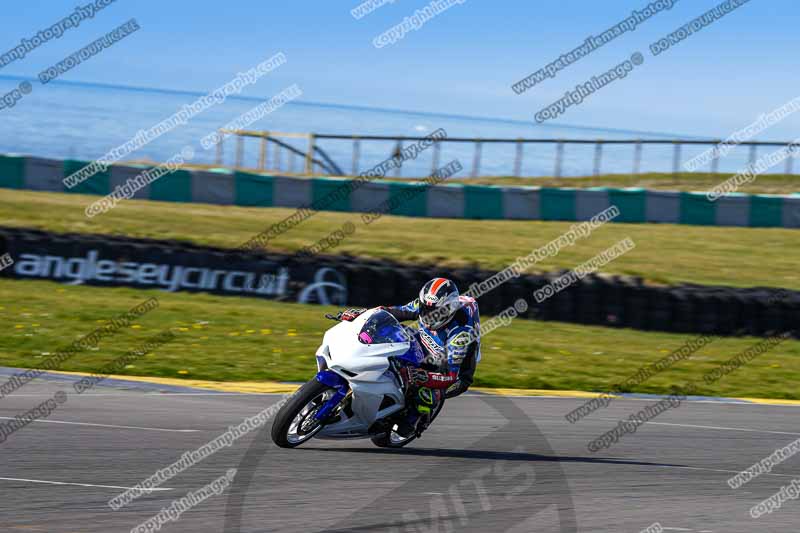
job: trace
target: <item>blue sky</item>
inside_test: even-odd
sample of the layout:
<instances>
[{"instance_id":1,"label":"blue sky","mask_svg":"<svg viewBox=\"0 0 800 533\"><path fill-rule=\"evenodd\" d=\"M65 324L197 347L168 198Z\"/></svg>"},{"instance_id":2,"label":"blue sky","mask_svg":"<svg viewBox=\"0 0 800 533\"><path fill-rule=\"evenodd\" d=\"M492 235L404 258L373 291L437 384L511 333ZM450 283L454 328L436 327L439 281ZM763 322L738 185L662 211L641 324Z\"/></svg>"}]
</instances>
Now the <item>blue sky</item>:
<instances>
[{"instance_id":1,"label":"blue sky","mask_svg":"<svg viewBox=\"0 0 800 533\"><path fill-rule=\"evenodd\" d=\"M565 91L641 51L646 61L626 78L614 82L553 121L561 124L723 136L800 94L800 71L797 67L800 6L796 0L753 0L661 55L653 58L647 46L716 5L718 0L678 0L675 5L525 93L517 96L510 85L628 16L632 10L644 8L650 0L581 0L531 1L469 0L454 6L394 44L377 50L371 40L429 3L423 0L395 0L358 21L349 13L359 0L314 0L287 2L232 0L225 2L202 0L119 0L89 21L0 70L0 75L32 76L134 16L143 29L66 74L62 79L160 88L205 91L218 86L280 50L286 54L289 62L244 93L251 96L268 96L294 82L301 86L305 100L332 103L529 120L543 107L562 97ZM4 12L0 53L55 22L89 0L27 0ZM798 137L800 119L793 117L767 131L759 138L780 140Z\"/></svg>"}]
</instances>

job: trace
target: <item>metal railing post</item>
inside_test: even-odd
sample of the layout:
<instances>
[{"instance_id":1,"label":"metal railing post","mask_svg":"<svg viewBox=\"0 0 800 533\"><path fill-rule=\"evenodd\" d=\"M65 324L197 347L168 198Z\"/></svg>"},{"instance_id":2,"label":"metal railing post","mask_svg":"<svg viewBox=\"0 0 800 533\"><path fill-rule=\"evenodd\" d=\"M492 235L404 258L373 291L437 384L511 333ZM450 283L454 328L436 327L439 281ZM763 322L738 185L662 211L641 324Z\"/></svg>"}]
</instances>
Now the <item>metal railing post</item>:
<instances>
[{"instance_id":1,"label":"metal railing post","mask_svg":"<svg viewBox=\"0 0 800 533\"><path fill-rule=\"evenodd\" d=\"M593 171L593 175L596 176L600 174L601 163L602 157L602 145L603 145L602 141L598 140L595 146L594 163Z\"/></svg>"},{"instance_id":2,"label":"metal railing post","mask_svg":"<svg viewBox=\"0 0 800 533\"><path fill-rule=\"evenodd\" d=\"M719 160L720 154L718 145L715 145L713 149L713 158L711 164L711 173L714 174L718 173L719 167Z\"/></svg>"},{"instance_id":3,"label":"metal railing post","mask_svg":"<svg viewBox=\"0 0 800 533\"><path fill-rule=\"evenodd\" d=\"M516 144L516 149L514 167L514 172L513 170L514 177L520 177L521 173L522 162L523 156L523 144L519 138Z\"/></svg>"},{"instance_id":4,"label":"metal railing post","mask_svg":"<svg viewBox=\"0 0 800 533\"><path fill-rule=\"evenodd\" d=\"M559 140L556 145L556 153L555 168L554 173L556 178L560 178L562 173L562 162L564 150L564 145L563 141Z\"/></svg>"},{"instance_id":5,"label":"metal railing post","mask_svg":"<svg viewBox=\"0 0 800 533\"><path fill-rule=\"evenodd\" d=\"M352 175L357 177L358 173L358 166L360 155L360 141L357 137L353 137L352 156Z\"/></svg>"},{"instance_id":6,"label":"metal railing post","mask_svg":"<svg viewBox=\"0 0 800 533\"><path fill-rule=\"evenodd\" d=\"M273 160L274 159L275 170L280 171L280 150L281 148L279 144L275 143L274 154Z\"/></svg>"},{"instance_id":7,"label":"metal railing post","mask_svg":"<svg viewBox=\"0 0 800 533\"><path fill-rule=\"evenodd\" d=\"M796 152L798 146L790 143L787 147L789 151L788 156L786 159L785 174L789 175L793 174L793 165L794 155Z\"/></svg>"},{"instance_id":8,"label":"metal railing post","mask_svg":"<svg viewBox=\"0 0 800 533\"><path fill-rule=\"evenodd\" d=\"M313 156L315 149L316 138L314 133L310 133L308 136L308 149L305 160L305 165L304 172L309 175L313 173Z\"/></svg>"},{"instance_id":9,"label":"metal railing post","mask_svg":"<svg viewBox=\"0 0 800 533\"><path fill-rule=\"evenodd\" d=\"M757 157L757 145L750 145L749 158L749 165L754 165L756 161Z\"/></svg>"},{"instance_id":10,"label":"metal railing post","mask_svg":"<svg viewBox=\"0 0 800 533\"><path fill-rule=\"evenodd\" d=\"M242 168L243 162L244 140L243 136L237 135L237 139L236 156L235 168Z\"/></svg>"},{"instance_id":11,"label":"metal railing post","mask_svg":"<svg viewBox=\"0 0 800 533\"><path fill-rule=\"evenodd\" d=\"M433 147L432 162L432 167L431 174L434 174L438 169L440 157L440 152L441 146L440 141L434 141Z\"/></svg>"},{"instance_id":12,"label":"metal railing post","mask_svg":"<svg viewBox=\"0 0 800 533\"><path fill-rule=\"evenodd\" d=\"M476 139L475 141L475 152L473 160L473 166L471 174L472 177L477 177L479 171L481 158L481 148L482 144L480 140Z\"/></svg>"},{"instance_id":13,"label":"metal railing post","mask_svg":"<svg viewBox=\"0 0 800 533\"><path fill-rule=\"evenodd\" d=\"M266 137L262 137L260 141L260 145L259 158L258 167L261 171L265 170L266 160L266 154L267 142Z\"/></svg>"},{"instance_id":14,"label":"metal railing post","mask_svg":"<svg viewBox=\"0 0 800 533\"><path fill-rule=\"evenodd\" d=\"M403 163L402 158L402 153L403 145L402 140L399 140L396 147L396 152L400 160L398 165L395 170L395 177L401 177Z\"/></svg>"},{"instance_id":15,"label":"metal railing post","mask_svg":"<svg viewBox=\"0 0 800 533\"><path fill-rule=\"evenodd\" d=\"M681 145L681 144L676 142L674 146L673 165L673 169L672 171L673 175L677 175L680 169Z\"/></svg>"},{"instance_id":16,"label":"metal railing post","mask_svg":"<svg viewBox=\"0 0 800 533\"><path fill-rule=\"evenodd\" d=\"M218 132L219 137L219 141L216 146L216 166L223 166L223 147L224 137L222 131Z\"/></svg>"},{"instance_id":17,"label":"metal railing post","mask_svg":"<svg viewBox=\"0 0 800 533\"><path fill-rule=\"evenodd\" d=\"M264 139L265 143L264 150L265 165L265 169L269 168L269 141L271 137L270 136L269 132L265 132L265 136Z\"/></svg>"},{"instance_id":18,"label":"metal railing post","mask_svg":"<svg viewBox=\"0 0 800 533\"><path fill-rule=\"evenodd\" d=\"M640 172L641 167L642 149L642 144L640 140L636 140L634 151L633 174L637 176Z\"/></svg>"}]
</instances>

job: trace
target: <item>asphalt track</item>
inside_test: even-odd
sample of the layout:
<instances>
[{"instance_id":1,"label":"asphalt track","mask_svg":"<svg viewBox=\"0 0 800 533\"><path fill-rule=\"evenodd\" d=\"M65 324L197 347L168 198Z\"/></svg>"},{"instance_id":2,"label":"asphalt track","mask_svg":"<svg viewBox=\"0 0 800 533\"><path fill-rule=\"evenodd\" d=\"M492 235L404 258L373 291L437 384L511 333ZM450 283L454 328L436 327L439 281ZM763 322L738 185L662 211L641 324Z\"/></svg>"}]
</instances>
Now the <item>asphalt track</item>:
<instances>
[{"instance_id":1,"label":"asphalt track","mask_svg":"<svg viewBox=\"0 0 800 533\"><path fill-rule=\"evenodd\" d=\"M268 438L269 423L163 484L160 491L143 496L116 512L106 502L158 470L280 399L281 395L232 394L150 385L102 386L77 396L67 382L36 380L0 401L0 416L11 418L64 389L69 399L47 418L20 429L1 444L0 489L1 531L62 533L127 532L179 498L223 475L229 468L238 468L234 484L222 494L210 498L160 529L169 532L361 531L639 532L658 521L664 531L707 533L797 531L800 524L800 501L788 501L781 509L754 520L748 510L800 475L800 458L792 458L735 491L725 483L728 478L800 436L800 407L688 401L654 419L606 450L590 453L586 444L653 400L622 399L572 425L562 417L584 400L568 398L514 398L468 394L448 402L440 419L421 439L403 450L380 450L367 441L312 441L295 450L278 449Z\"/></svg>"}]
</instances>

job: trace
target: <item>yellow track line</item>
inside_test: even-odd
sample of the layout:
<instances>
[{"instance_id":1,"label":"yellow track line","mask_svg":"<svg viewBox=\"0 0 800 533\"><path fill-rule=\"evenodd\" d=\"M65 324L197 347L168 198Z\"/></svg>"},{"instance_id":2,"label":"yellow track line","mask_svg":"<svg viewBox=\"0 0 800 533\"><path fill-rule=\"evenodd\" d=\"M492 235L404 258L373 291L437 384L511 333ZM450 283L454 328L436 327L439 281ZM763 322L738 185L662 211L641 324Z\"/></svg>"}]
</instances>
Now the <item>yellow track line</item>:
<instances>
[{"instance_id":1,"label":"yellow track line","mask_svg":"<svg viewBox=\"0 0 800 533\"><path fill-rule=\"evenodd\" d=\"M297 384L263 381L232 381L226 382L176 378L129 376L124 375L109 375L108 378L113 379L155 384L213 390L223 392L256 393L285 393L294 391L301 386ZM595 392L567 390L522 389L473 387L469 390L489 394L521 397L532 396L547 396L581 398L593 398L599 395ZM795 405L800 406L800 400L771 399L755 398L726 398L755 404L770 405ZM78 376L89 376L91 373L57 371L48 373ZM625 399L624 395L618 398Z\"/></svg>"}]
</instances>

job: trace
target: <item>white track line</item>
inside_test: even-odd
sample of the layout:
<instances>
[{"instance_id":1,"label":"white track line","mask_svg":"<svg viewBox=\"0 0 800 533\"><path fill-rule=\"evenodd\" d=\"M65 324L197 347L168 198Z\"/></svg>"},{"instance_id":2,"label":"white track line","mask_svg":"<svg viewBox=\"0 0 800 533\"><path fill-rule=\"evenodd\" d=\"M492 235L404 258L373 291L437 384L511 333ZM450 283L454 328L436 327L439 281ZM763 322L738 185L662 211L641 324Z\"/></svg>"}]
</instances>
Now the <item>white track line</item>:
<instances>
[{"instance_id":1,"label":"white track line","mask_svg":"<svg viewBox=\"0 0 800 533\"><path fill-rule=\"evenodd\" d=\"M690 424L670 423L645 421L645 424L672 426L706 429L732 431L749 432L758 433L775 434L796 436L800 435L800 433L792 432L786 432L766 430L762 430L743 428L722 427L716 426L694 425ZM601 418L601 420L612 421L619 421L619 419L609 418Z\"/></svg>"},{"instance_id":2,"label":"white track line","mask_svg":"<svg viewBox=\"0 0 800 533\"><path fill-rule=\"evenodd\" d=\"M11 481L45 484L59 485L78 486L86 487L109 488L116 489L133 490L135 487L130 487L106 485L90 484L67 482L63 482L18 478L0 477L0 480ZM161 491L174 490L170 488L157 487L157 488L148 489L152 491Z\"/></svg>"},{"instance_id":3,"label":"white track line","mask_svg":"<svg viewBox=\"0 0 800 533\"><path fill-rule=\"evenodd\" d=\"M718 469L702 467L680 466L662 465L664 466L656 465L656 467L663 468L687 469L692 470L704 471L722 473L729 473L738 474L742 471L722 469ZM759 475L765 476L784 477L790 477L794 478L797 475L788 474L784 474L768 473L766 472Z\"/></svg>"},{"instance_id":4,"label":"white track line","mask_svg":"<svg viewBox=\"0 0 800 533\"><path fill-rule=\"evenodd\" d=\"M149 431L173 432L186 433L200 432L202 430L192 429L180 429L158 428L139 427L135 426L113 425L65 421L47 420L34 420L33 423L44 423L59 424L76 425L107 428L120 429L129 429ZM0 419L15 420L15 418L11 417L0 416Z\"/></svg>"},{"instance_id":5,"label":"white track line","mask_svg":"<svg viewBox=\"0 0 800 533\"><path fill-rule=\"evenodd\" d=\"M799 408L800 404L766 403L759 403L733 398L724 398L700 397L697 399L691 399L681 400L685 403L699 403L718 404L736 406L757 406L780 407L790 407ZM470 397L474 398L479 396L488 397L506 397L518 399L544 399L567 400L589 400L595 397L553 395L547 395L503 394L499 395L481 391L473 393L466 393L465 397ZM623 396L615 397L614 401L618 400L648 402L665 398L666 396L653 395L652 397L627 397ZM601 394L597 392L597 397Z\"/></svg>"}]
</instances>

